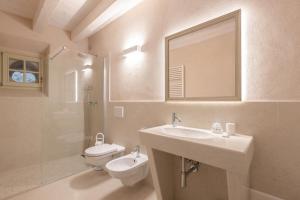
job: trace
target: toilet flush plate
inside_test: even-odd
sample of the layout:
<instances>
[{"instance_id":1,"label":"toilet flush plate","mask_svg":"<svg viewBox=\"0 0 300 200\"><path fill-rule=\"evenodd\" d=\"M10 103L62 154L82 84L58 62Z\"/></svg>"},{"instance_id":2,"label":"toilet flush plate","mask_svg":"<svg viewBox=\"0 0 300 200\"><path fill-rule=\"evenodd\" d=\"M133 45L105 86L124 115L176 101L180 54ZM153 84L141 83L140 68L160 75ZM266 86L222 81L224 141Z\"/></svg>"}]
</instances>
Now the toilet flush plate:
<instances>
[{"instance_id":1,"label":"toilet flush plate","mask_svg":"<svg viewBox=\"0 0 300 200\"><path fill-rule=\"evenodd\" d=\"M124 106L114 106L114 116L118 118L124 118Z\"/></svg>"}]
</instances>

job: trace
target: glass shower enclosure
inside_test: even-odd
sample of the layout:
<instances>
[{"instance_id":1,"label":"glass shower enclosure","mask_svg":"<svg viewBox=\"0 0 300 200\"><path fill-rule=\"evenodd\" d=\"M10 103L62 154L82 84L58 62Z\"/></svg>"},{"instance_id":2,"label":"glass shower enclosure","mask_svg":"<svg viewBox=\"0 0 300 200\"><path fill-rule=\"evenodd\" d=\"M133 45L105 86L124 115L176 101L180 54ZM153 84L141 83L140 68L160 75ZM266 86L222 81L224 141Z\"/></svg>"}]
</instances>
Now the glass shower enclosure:
<instances>
[{"instance_id":1,"label":"glass shower enclosure","mask_svg":"<svg viewBox=\"0 0 300 200\"><path fill-rule=\"evenodd\" d=\"M48 73L49 81L47 102L45 108L43 124L42 151L42 179L43 183L47 183L52 182L61 178L81 171L87 168L81 155L85 149L87 141L91 139L88 130L88 124L84 117L88 115L88 109L85 109L85 88L88 81L84 75L83 69L87 58L82 58L75 52L67 51L51 60L49 66Z\"/></svg>"},{"instance_id":2,"label":"glass shower enclosure","mask_svg":"<svg viewBox=\"0 0 300 200\"><path fill-rule=\"evenodd\" d=\"M100 105L94 106L97 102L96 96L100 96L93 94L101 91L93 91L93 78L92 71L84 70L84 66L91 63L91 56L81 56L77 53L69 50L49 61L46 77L47 86L42 93L47 94L37 98L32 98L33 103L38 104L37 109L41 117L38 121L39 131L32 138L28 138L28 145L34 145L34 150L27 157L32 158L18 165L13 165L8 169L0 170L0 200L17 194L55 181L67 176L81 172L89 168L85 163L85 159L81 156L85 148L92 144L94 132L93 134L90 127L90 116L91 112L100 112ZM15 148L13 152L22 155L22 148ZM16 146L18 141L11 140L11 146ZM1 162L7 162L3 159ZM89 103L94 101L94 104ZM17 99L16 101L22 101Z\"/></svg>"}]
</instances>

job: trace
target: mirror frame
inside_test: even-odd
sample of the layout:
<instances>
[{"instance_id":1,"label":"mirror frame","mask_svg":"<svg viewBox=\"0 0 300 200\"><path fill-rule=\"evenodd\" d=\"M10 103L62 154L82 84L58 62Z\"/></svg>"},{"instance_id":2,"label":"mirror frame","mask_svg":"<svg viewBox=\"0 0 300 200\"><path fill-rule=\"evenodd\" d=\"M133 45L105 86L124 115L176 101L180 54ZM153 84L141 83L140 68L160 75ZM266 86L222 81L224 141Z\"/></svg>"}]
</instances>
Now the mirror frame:
<instances>
[{"instance_id":1,"label":"mirror frame","mask_svg":"<svg viewBox=\"0 0 300 200\"><path fill-rule=\"evenodd\" d=\"M241 101L241 11L240 9L233 12L224 15L203 23L184 30L168 36L165 39L165 100L168 101ZM234 19L236 27L236 45L235 43L236 48L235 53L236 57L235 68L235 96L227 96L221 97L223 96L211 97L194 97L172 98L169 97L169 44L170 40L189 34L219 23L230 19Z\"/></svg>"}]
</instances>

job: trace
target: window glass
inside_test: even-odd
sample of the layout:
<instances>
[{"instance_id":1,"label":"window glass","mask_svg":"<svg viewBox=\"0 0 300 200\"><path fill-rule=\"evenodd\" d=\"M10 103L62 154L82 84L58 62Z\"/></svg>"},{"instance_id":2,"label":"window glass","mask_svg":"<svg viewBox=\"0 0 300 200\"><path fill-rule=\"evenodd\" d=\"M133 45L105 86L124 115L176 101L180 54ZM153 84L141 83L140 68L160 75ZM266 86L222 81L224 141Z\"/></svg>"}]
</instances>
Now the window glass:
<instances>
[{"instance_id":1,"label":"window glass","mask_svg":"<svg viewBox=\"0 0 300 200\"><path fill-rule=\"evenodd\" d=\"M23 75L24 77L23 72L13 71L9 71L9 77L10 81L20 83L24 82Z\"/></svg>"},{"instance_id":2,"label":"window glass","mask_svg":"<svg viewBox=\"0 0 300 200\"><path fill-rule=\"evenodd\" d=\"M33 73L27 72L26 75L26 81L25 79L26 83L38 83L39 81L39 75L37 73Z\"/></svg>"},{"instance_id":3,"label":"window glass","mask_svg":"<svg viewBox=\"0 0 300 200\"><path fill-rule=\"evenodd\" d=\"M39 63L38 62L30 61L26 61L26 71L39 72Z\"/></svg>"},{"instance_id":4,"label":"window glass","mask_svg":"<svg viewBox=\"0 0 300 200\"><path fill-rule=\"evenodd\" d=\"M41 77L40 61L39 59L32 57L28 57L16 55L4 54L5 62L5 66L3 66L4 70L4 74L6 74L5 80L3 83L3 85L19 86L24 87L41 87L40 82Z\"/></svg>"},{"instance_id":5,"label":"window glass","mask_svg":"<svg viewBox=\"0 0 300 200\"><path fill-rule=\"evenodd\" d=\"M23 60L21 60L13 58L9 58L9 69L12 70L24 70L24 64Z\"/></svg>"}]
</instances>

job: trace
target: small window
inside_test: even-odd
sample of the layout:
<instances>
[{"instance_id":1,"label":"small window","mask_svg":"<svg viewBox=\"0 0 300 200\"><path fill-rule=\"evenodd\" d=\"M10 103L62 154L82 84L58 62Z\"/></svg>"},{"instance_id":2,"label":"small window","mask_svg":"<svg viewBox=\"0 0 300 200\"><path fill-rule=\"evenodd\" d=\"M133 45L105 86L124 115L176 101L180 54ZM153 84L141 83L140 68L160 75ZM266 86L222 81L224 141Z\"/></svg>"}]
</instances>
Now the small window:
<instances>
[{"instance_id":1,"label":"small window","mask_svg":"<svg viewBox=\"0 0 300 200\"><path fill-rule=\"evenodd\" d=\"M41 87L41 78L42 70L41 63L40 59L36 58L13 55L4 53L3 56L3 85L10 86L31 87Z\"/></svg>"}]
</instances>

